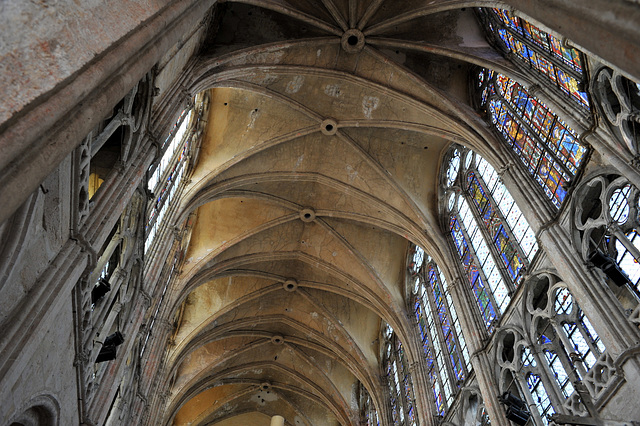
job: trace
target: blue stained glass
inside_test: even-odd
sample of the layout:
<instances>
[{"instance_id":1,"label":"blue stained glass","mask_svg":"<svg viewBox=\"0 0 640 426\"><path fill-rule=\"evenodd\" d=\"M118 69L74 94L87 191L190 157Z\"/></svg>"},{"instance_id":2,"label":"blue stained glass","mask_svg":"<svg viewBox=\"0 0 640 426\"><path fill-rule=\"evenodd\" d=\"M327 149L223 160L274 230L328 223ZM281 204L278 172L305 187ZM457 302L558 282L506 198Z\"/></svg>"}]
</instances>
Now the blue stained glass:
<instances>
[{"instance_id":1,"label":"blue stained glass","mask_svg":"<svg viewBox=\"0 0 640 426\"><path fill-rule=\"evenodd\" d=\"M390 399L394 424L405 424L405 416L412 421L414 417L414 409L413 390L411 378L407 367L402 345L393 332L390 326L387 325L384 335L386 348L384 363L388 381L389 383ZM401 397L404 390L404 398Z\"/></svg>"},{"instance_id":2,"label":"blue stained glass","mask_svg":"<svg viewBox=\"0 0 640 426\"><path fill-rule=\"evenodd\" d=\"M512 15L506 10L493 9L493 12L488 12L491 21L496 18L496 27L489 22L489 30L498 35L505 44L507 50L513 52L518 59L524 62L544 76L564 93L589 111L590 105L586 93L580 90L581 82L568 72L555 65L554 60L567 65L571 70L582 78L583 73L580 52L572 48L565 48L559 40L526 21ZM500 24L505 25L502 29Z\"/></svg>"},{"instance_id":3,"label":"blue stained glass","mask_svg":"<svg viewBox=\"0 0 640 426\"><path fill-rule=\"evenodd\" d=\"M543 334L540 334L539 337L539 343L542 345L547 344L552 342L548 337Z\"/></svg>"},{"instance_id":4,"label":"blue stained glass","mask_svg":"<svg viewBox=\"0 0 640 426\"><path fill-rule=\"evenodd\" d=\"M496 81L500 92L508 101L507 94L513 93L510 104L514 109L523 115L516 116L509 112L499 99L491 99L488 104L489 110L492 117L492 121L532 174L555 206L560 207L566 196L566 185L576 174L585 157L587 150L578 141L576 133L550 111L542 102L528 95L526 91L522 86L502 75L497 74ZM526 123L546 145L542 145L534 140L522 123ZM546 151L542 160L543 151Z\"/></svg>"}]
</instances>

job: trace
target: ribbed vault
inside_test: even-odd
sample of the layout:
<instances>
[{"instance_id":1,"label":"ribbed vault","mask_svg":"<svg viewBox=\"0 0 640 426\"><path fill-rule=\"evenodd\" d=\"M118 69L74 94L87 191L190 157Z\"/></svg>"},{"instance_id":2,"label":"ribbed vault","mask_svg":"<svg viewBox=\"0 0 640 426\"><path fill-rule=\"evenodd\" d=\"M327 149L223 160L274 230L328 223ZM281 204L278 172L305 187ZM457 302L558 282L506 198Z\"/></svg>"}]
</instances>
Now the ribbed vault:
<instances>
[{"instance_id":1,"label":"ribbed vault","mask_svg":"<svg viewBox=\"0 0 640 426\"><path fill-rule=\"evenodd\" d=\"M209 89L211 98L208 122L196 166L180 204L176 226L188 218L191 224L182 269L169 294L176 327L168 355L170 374L163 379L169 394L166 424L267 425L270 417L279 413L291 425L360 424L356 393L360 381L372 396L383 419L388 418L380 362L380 321L389 322L406 343L409 360L420 356L408 320L404 290L408 241L419 243L445 265L447 246L439 223L437 193L442 156L451 142L466 143L491 160L499 157L489 129L469 104L469 75L478 65L493 68L527 81L486 44L470 6L486 4L457 1L325 0L249 0L219 2L211 19L209 35L199 55L190 64L181 84L191 95Z\"/></svg>"}]
</instances>

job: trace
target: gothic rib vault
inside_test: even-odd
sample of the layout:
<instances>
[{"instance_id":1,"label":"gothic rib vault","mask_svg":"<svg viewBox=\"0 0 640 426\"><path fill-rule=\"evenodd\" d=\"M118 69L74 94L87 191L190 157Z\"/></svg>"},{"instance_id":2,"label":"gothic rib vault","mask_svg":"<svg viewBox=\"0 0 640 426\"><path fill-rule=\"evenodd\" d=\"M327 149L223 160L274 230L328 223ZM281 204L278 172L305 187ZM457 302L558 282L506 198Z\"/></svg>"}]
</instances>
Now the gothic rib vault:
<instances>
[{"instance_id":1,"label":"gothic rib vault","mask_svg":"<svg viewBox=\"0 0 640 426\"><path fill-rule=\"evenodd\" d=\"M616 75L639 76L637 51L640 9L626 0L615 11L619 16L635 7L626 22L608 28L604 1L592 0L589 11L573 0L513 0L508 2L452 0L149 0L148 11L127 4L121 16L93 4L78 6L68 30L42 49L65 60L60 69L52 65L47 78L15 71L15 87L0 110L0 277L0 344L0 420L26 424L72 423L118 425L120 421L152 425L269 425L271 416L282 415L288 425L362 425L362 386L371 397L382 426L392 422L389 389L383 368L381 330L389 323L401 341L415 381L415 413L421 424L440 425L424 363L424 349L409 302L412 284L407 274L412 243L424 248L440 267L452 288L461 283L457 252L448 234L443 177L454 142L474 150L502 174L540 242L539 273L570 281L576 300L592 302L606 342L612 380L604 379L600 409L608 416L626 403L624 392L636 393L638 320L628 321L616 298L591 269L587 273L565 234L571 227L573 199L558 212L548 201L477 106L474 79L480 68L489 68L518 81L563 114L563 119L589 136L593 150L584 174L619 173L638 186L640 173L623 145L591 123L590 111L575 114L570 103L489 45L474 7L516 7L551 31L567 30L568 37L586 52L613 63ZM496 426L509 425L498 397L500 333L518 336L526 291L504 316L506 325L492 336L485 330L470 291L455 293L468 346L480 352L454 406L449 404L448 424L477 424L482 403ZM144 227L158 197L146 184L177 118L197 97L203 116L191 119L197 134L189 151L185 176L155 242L146 249ZM76 191L88 186L90 166L101 166L96 155L81 155L118 119L119 100L137 128L113 146L116 159L104 166L103 186L84 199ZM101 13L120 21L102 20L111 32L85 44L65 39L74 28L100 21ZM126 335L114 361L95 363L105 337L117 329ZM112 289L102 302L92 300L95 281L115 256L122 265L110 268ZM16 52L0 57L0 70L20 62ZM49 4L23 7L44 8L44 22L58 11ZM630 295L623 307L638 314L637 301ZM615 32L615 50L598 41ZM593 37L583 36L585 22L593 22ZM51 66L39 58L34 68ZM30 77L43 87L28 87ZM575 15L571 26L561 18Z\"/></svg>"},{"instance_id":2,"label":"gothic rib vault","mask_svg":"<svg viewBox=\"0 0 640 426\"><path fill-rule=\"evenodd\" d=\"M354 424L360 416L351 395L360 380L379 404L386 399L380 371L380 320L390 323L402 337L408 335L404 295L407 239L422 245L436 258L449 256L438 220L437 190L441 156L450 142L464 142L492 155L479 141L493 138L468 104L468 74L476 64L515 73L504 59L488 46L470 9L438 4L413 13L407 4L324 1L322 7L305 3L265 3L265 9L232 2L220 7L221 23L214 39L205 41L206 52L197 60L184 84L192 94L211 87L209 118L197 164L180 205L178 224L192 214L185 258L171 302L177 325L170 350L171 390L166 418L181 424L206 424L220 418L247 424L260 417L281 414L296 424ZM386 414L386 406L378 406L381 417ZM415 357L421 349L409 346Z\"/></svg>"}]
</instances>

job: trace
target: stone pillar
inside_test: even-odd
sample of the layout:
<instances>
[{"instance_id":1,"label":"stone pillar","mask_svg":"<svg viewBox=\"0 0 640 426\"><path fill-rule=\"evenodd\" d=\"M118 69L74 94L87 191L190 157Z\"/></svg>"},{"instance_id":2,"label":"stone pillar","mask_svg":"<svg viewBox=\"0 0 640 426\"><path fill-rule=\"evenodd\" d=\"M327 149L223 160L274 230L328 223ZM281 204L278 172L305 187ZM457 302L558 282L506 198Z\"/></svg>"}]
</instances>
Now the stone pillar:
<instances>
[{"instance_id":1,"label":"stone pillar","mask_svg":"<svg viewBox=\"0 0 640 426\"><path fill-rule=\"evenodd\" d=\"M504 408L497 399L499 391L498 384L494 373L495 369L495 363L485 351L475 353L471 360L485 408L489 415L492 426L511 426L511 423L506 418Z\"/></svg>"},{"instance_id":2,"label":"stone pillar","mask_svg":"<svg viewBox=\"0 0 640 426\"><path fill-rule=\"evenodd\" d=\"M276 415L271 418L270 426L284 426L285 422L285 420L282 416L278 415Z\"/></svg>"},{"instance_id":3,"label":"stone pillar","mask_svg":"<svg viewBox=\"0 0 640 426\"><path fill-rule=\"evenodd\" d=\"M465 290L465 284L468 288L468 282L466 277L459 275L458 267L452 267L448 269L451 275L448 286L464 336L468 351L471 357L471 362L485 407L489 415L493 426L511 426L497 398L499 392L492 362L484 350L488 337L484 324L480 321L477 312L477 304L470 291ZM457 260L457 253L452 252L451 256Z\"/></svg>"},{"instance_id":4,"label":"stone pillar","mask_svg":"<svg viewBox=\"0 0 640 426\"><path fill-rule=\"evenodd\" d=\"M640 171L638 168L637 163L632 154L625 150L616 149L615 143L608 142L609 137L603 129L598 129L593 133L586 133L581 139L585 142L589 143L602 157L606 161L613 166L635 186L640 188Z\"/></svg>"}]
</instances>

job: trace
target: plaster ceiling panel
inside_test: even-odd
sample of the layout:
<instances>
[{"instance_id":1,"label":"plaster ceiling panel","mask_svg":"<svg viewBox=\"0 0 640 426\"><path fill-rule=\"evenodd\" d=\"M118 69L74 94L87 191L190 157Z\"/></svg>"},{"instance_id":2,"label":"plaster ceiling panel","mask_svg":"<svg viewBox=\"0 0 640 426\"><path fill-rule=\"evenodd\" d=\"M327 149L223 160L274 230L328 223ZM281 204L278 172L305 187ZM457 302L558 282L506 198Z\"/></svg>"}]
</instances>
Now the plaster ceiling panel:
<instances>
[{"instance_id":1,"label":"plaster ceiling panel","mask_svg":"<svg viewBox=\"0 0 640 426\"><path fill-rule=\"evenodd\" d=\"M191 179L195 185L201 180L233 162L235 157L240 157L248 151L259 149L260 145L274 138L317 123L317 121L281 102L276 101L262 94L245 90L224 88L212 90L211 106L209 116L208 127L201 145L198 163ZM286 121L281 119L287 117Z\"/></svg>"},{"instance_id":2,"label":"plaster ceiling panel","mask_svg":"<svg viewBox=\"0 0 640 426\"><path fill-rule=\"evenodd\" d=\"M285 0L284 2L288 4L293 8L311 16L314 16L325 21L329 23L336 23L333 17L328 10L322 3L320 0Z\"/></svg>"},{"instance_id":3,"label":"plaster ceiling panel","mask_svg":"<svg viewBox=\"0 0 640 426\"><path fill-rule=\"evenodd\" d=\"M436 44L450 44L457 45L461 41L456 31L460 13L459 9L421 16L418 16L414 19L396 24L385 29L385 31L375 35L402 40L410 40Z\"/></svg>"},{"instance_id":4,"label":"plaster ceiling panel","mask_svg":"<svg viewBox=\"0 0 640 426\"><path fill-rule=\"evenodd\" d=\"M303 176L295 176L287 181L253 183L235 190L247 197L255 196L268 197L281 197L282 203L289 202L302 208L311 208L315 213L316 218L323 220L336 218L373 225L409 238L415 240L422 234L427 225L421 217L409 211L402 212L390 206L386 200L382 200L326 178Z\"/></svg>"},{"instance_id":5,"label":"plaster ceiling panel","mask_svg":"<svg viewBox=\"0 0 640 426\"><path fill-rule=\"evenodd\" d=\"M219 337L214 341L208 343L204 343L200 346L186 353L183 350L180 358L175 360L180 364L176 367L176 379L171 390L174 395L180 394L185 386L197 376L208 369L214 367L232 356L237 356L238 351L243 348L259 348L267 344L271 344L269 338L257 336L252 336L247 333L247 336L234 337L234 334L223 338Z\"/></svg>"},{"instance_id":6,"label":"plaster ceiling panel","mask_svg":"<svg viewBox=\"0 0 640 426\"><path fill-rule=\"evenodd\" d=\"M349 137L360 145L365 152L376 160L387 171L425 216L430 218L429 224L437 224L436 218L438 214L437 206L435 202L439 172L439 165L442 152L448 145L448 141L438 137L399 129L350 128L343 130Z\"/></svg>"},{"instance_id":7,"label":"plaster ceiling panel","mask_svg":"<svg viewBox=\"0 0 640 426\"><path fill-rule=\"evenodd\" d=\"M438 87L441 91L446 92L449 99L460 103L461 105L466 104L469 95L468 91L469 87L468 76L472 65L457 59L434 55L414 50L407 50L402 53L405 55L404 65L434 87Z\"/></svg>"},{"instance_id":8,"label":"plaster ceiling panel","mask_svg":"<svg viewBox=\"0 0 640 426\"><path fill-rule=\"evenodd\" d=\"M423 124L446 129L449 122L443 114L422 104L407 96L379 85L379 83L388 84L393 71L400 71L394 66L386 66L375 58L369 57L363 52L358 58L358 71L360 75L354 76L352 72L337 74L325 71L282 69L275 68L269 70L270 79L264 79L268 88L278 93L284 94L299 103L306 106L323 118L332 117L338 121L359 120L392 120ZM417 95L422 90L417 87L415 80L409 80L405 77L395 78L392 74L391 79L398 83L392 86L402 87L408 93L414 90ZM304 75L306 83L295 92L287 91L291 80L298 75ZM388 67L393 69L380 70Z\"/></svg>"},{"instance_id":9,"label":"plaster ceiling panel","mask_svg":"<svg viewBox=\"0 0 640 426\"><path fill-rule=\"evenodd\" d=\"M354 424L354 422L350 423L346 419L342 422L336 418L335 414L330 411L324 406L320 404L308 404L305 408L304 414L309 420L311 425L333 426L349 424ZM300 405L304 405L304 401L302 396L296 394L294 390L284 389L279 389L278 393L289 400L301 400L302 404Z\"/></svg>"},{"instance_id":10,"label":"plaster ceiling panel","mask_svg":"<svg viewBox=\"0 0 640 426\"><path fill-rule=\"evenodd\" d=\"M358 193L368 194L410 217L414 221L423 221L416 214L410 198L381 166L356 144L349 140L341 137L330 137L314 134L274 146L248 158L223 172L209 185L215 189L215 181L230 185L234 182L238 182L236 189L249 189L255 192L264 185L268 185L271 194L293 202L307 198L304 192L299 191L297 182L318 182L313 188L305 188L307 195L312 191L316 194L316 199L321 199L327 189L323 188L330 185L334 191L345 191L345 202ZM248 173L251 180L244 184L243 176ZM313 207L315 203L311 202L306 204ZM273 183L281 183L279 188Z\"/></svg>"},{"instance_id":11,"label":"plaster ceiling panel","mask_svg":"<svg viewBox=\"0 0 640 426\"><path fill-rule=\"evenodd\" d=\"M283 262L299 253L314 262L318 262L329 265L336 270L348 274L350 279L360 283L367 283L374 291L380 284L380 277L376 277L362 254L357 252L352 246L346 245L339 235L324 227L313 224L304 224L300 221L288 222L261 232L253 237L237 244L210 261L209 263L222 264L229 262L242 262L244 268L248 267L247 262L270 259L272 263L276 261L274 256L280 257ZM354 233L361 229L365 230L368 228L353 228Z\"/></svg>"},{"instance_id":12,"label":"plaster ceiling panel","mask_svg":"<svg viewBox=\"0 0 640 426\"><path fill-rule=\"evenodd\" d=\"M209 328L213 333L218 333L222 330L236 330L251 331L253 327L258 327L261 323L263 328L270 324L282 321L291 324L303 324L305 329L314 330L311 334L319 343L329 339L332 343L328 346L333 352L339 348L346 353L350 353L356 359L361 359L357 352L353 352L357 347L343 326L327 317L322 307L309 298L304 291L288 292L282 290L244 304L232 312L227 313L217 318ZM285 335L285 342L289 338ZM215 329L220 326L220 330ZM262 331L258 334L263 335Z\"/></svg>"},{"instance_id":13,"label":"plaster ceiling panel","mask_svg":"<svg viewBox=\"0 0 640 426\"><path fill-rule=\"evenodd\" d=\"M237 423L242 420L256 419L256 416L246 416L250 413L259 414L267 419L267 426L270 424L270 418L275 415L282 415L290 424L303 425L313 425L302 411L307 410L309 406L315 405L314 400L305 400L301 405L298 397L293 399L288 395L284 395L275 388L264 390L260 388L260 382L239 385L218 383L216 387L202 392L195 396L181 408L174 421L174 425L185 425L240 424L244 426L255 423ZM215 389L222 388L225 392L220 398ZM193 407L200 411L194 414L194 410L186 410ZM226 389L232 388L231 392ZM325 411L325 415L330 414Z\"/></svg>"},{"instance_id":14,"label":"plaster ceiling panel","mask_svg":"<svg viewBox=\"0 0 640 426\"><path fill-rule=\"evenodd\" d=\"M217 73L225 72L233 77L232 71L244 66L252 65L257 66L279 65L302 66L332 69L341 51L338 37L331 38L323 37L315 39L291 40L286 43L280 43L269 45L262 45L219 56L203 59L201 66L206 67L207 73L213 70ZM289 90L295 90L295 86L291 86Z\"/></svg>"},{"instance_id":15,"label":"plaster ceiling panel","mask_svg":"<svg viewBox=\"0 0 640 426\"><path fill-rule=\"evenodd\" d=\"M263 3L271 8L264 8L257 6L263 2L258 2L254 5L232 2L227 2L222 6L220 12L224 16L215 38L207 40L203 54L218 53L228 51L230 47L251 46L292 39L323 36L331 34L330 28L338 29L325 9L320 6L313 9L313 14L308 14L309 19L304 19L305 11L297 10L285 1L271 0ZM292 13L297 16L292 17Z\"/></svg>"},{"instance_id":16,"label":"plaster ceiling panel","mask_svg":"<svg viewBox=\"0 0 640 426\"><path fill-rule=\"evenodd\" d=\"M216 426L245 426L249 425L256 426L270 426L271 422L271 418L269 415L257 412L250 412L248 413L240 414L217 422L212 424Z\"/></svg>"},{"instance_id":17,"label":"plaster ceiling panel","mask_svg":"<svg viewBox=\"0 0 640 426\"><path fill-rule=\"evenodd\" d=\"M212 388L202 392L184 404L174 418L173 425L187 425L192 423L199 415L207 410L211 406L227 400L246 387L242 385L226 385Z\"/></svg>"},{"instance_id":18,"label":"plaster ceiling panel","mask_svg":"<svg viewBox=\"0 0 640 426\"><path fill-rule=\"evenodd\" d=\"M357 347L369 362L372 367L377 366L378 358L379 344L378 340L379 334L379 312L372 310L370 306L366 306L347 298L336 298L334 294L324 291L311 288L307 288L306 290L310 297L325 310L326 314L334 318L334 321L342 326L357 345Z\"/></svg>"},{"instance_id":19,"label":"plaster ceiling panel","mask_svg":"<svg viewBox=\"0 0 640 426\"><path fill-rule=\"evenodd\" d=\"M450 1L442 0L404 0L400 2L392 0L382 0L380 5L370 19L365 29L378 26L382 24L386 23L395 18L402 17L409 19L413 18L417 15L435 13L440 8L448 3L450 9L453 6Z\"/></svg>"},{"instance_id":20,"label":"plaster ceiling panel","mask_svg":"<svg viewBox=\"0 0 640 426\"><path fill-rule=\"evenodd\" d=\"M286 344L278 346L269 343L249 353L244 353L242 358L238 357L229 358L204 373L213 375L223 381L238 381L249 384L268 381L275 387L288 388L297 388L308 394L317 396L326 400L336 401L344 411L348 411L348 405L344 402L350 400L352 389L357 380L349 370L336 360L317 353L311 356L293 346Z\"/></svg>"},{"instance_id":21,"label":"plaster ceiling panel","mask_svg":"<svg viewBox=\"0 0 640 426\"><path fill-rule=\"evenodd\" d=\"M268 200L243 197L217 199L207 203L197 209L197 219L191 234L189 245L183 265L183 271L188 271L192 268L197 268L199 263L209 256L216 254L259 229L270 226L275 223L282 217L298 213Z\"/></svg>"},{"instance_id":22,"label":"plaster ceiling panel","mask_svg":"<svg viewBox=\"0 0 640 426\"><path fill-rule=\"evenodd\" d=\"M226 277L217 278L197 287L186 297L181 315L180 327L174 339L179 348L186 337L198 332L196 331L213 316L230 309L242 301L244 297L248 297L252 294L258 295L269 291L274 284L272 280L256 277L238 276Z\"/></svg>"},{"instance_id":23,"label":"plaster ceiling panel","mask_svg":"<svg viewBox=\"0 0 640 426\"><path fill-rule=\"evenodd\" d=\"M406 264L404 256L406 252L407 240L402 237L373 226L353 223L336 219L329 221L329 225L345 240L356 254L356 259L348 259L349 263L356 260L365 265L370 274L369 280L362 280L366 283L374 281L384 285L389 294L393 296L394 300L384 300L391 307L403 305L402 287L400 280L403 276ZM368 287L376 288L371 283Z\"/></svg>"},{"instance_id":24,"label":"plaster ceiling panel","mask_svg":"<svg viewBox=\"0 0 640 426\"><path fill-rule=\"evenodd\" d=\"M223 324L216 330L216 324L212 324L208 333L204 333L195 340L195 345L185 348L175 362L181 364L177 367L177 378L172 389L173 395L179 395L208 377L219 377L214 370L222 370L232 364L254 359L255 354L275 352L274 356L263 359L268 362L275 361L282 363L287 360L279 355L284 350L295 353L304 358L324 359L339 363L349 370L351 375L361 377L377 377L377 367L376 358L365 357L363 353L344 331L337 339L322 335L322 330L327 326L312 323L318 320L329 324L328 328L341 328L341 324L329 321L323 315L317 308L307 320L308 324L296 321L290 317L267 315L256 317L244 317ZM273 343L276 336L282 343ZM312 379L315 373L309 375Z\"/></svg>"},{"instance_id":25,"label":"plaster ceiling panel","mask_svg":"<svg viewBox=\"0 0 640 426\"><path fill-rule=\"evenodd\" d=\"M353 340L354 336L344 334L337 339L321 334L324 328L314 323L319 321L328 322L321 306L311 312L311 316L303 322L297 321L285 315L253 317L244 317L216 328L214 323L209 333L202 333L202 339L198 338L198 343L203 342L201 346L196 348L194 352L203 353L203 359L211 358L210 352L215 352L218 347L218 341L229 337L250 335L251 342L246 344L253 347L263 343L274 344L272 339L280 338L284 343L278 346L285 345L315 358L322 357L338 361L350 370L352 374L362 378L372 377L376 378L378 374L377 357L377 352L370 354L366 348L361 348L356 344L360 340ZM195 363L189 363L196 368L190 370L185 367L180 367L180 375L184 371L185 379L180 383L183 387L185 381L190 380L197 375L199 366ZM313 302L309 289L307 290L306 300ZM341 328L342 324L334 322L332 328ZM177 362L183 359L187 360L186 355L181 355ZM369 342L365 340L365 346L370 346ZM368 324L366 327L378 328ZM371 317L365 316L362 321ZM376 325L380 322L374 319Z\"/></svg>"}]
</instances>

